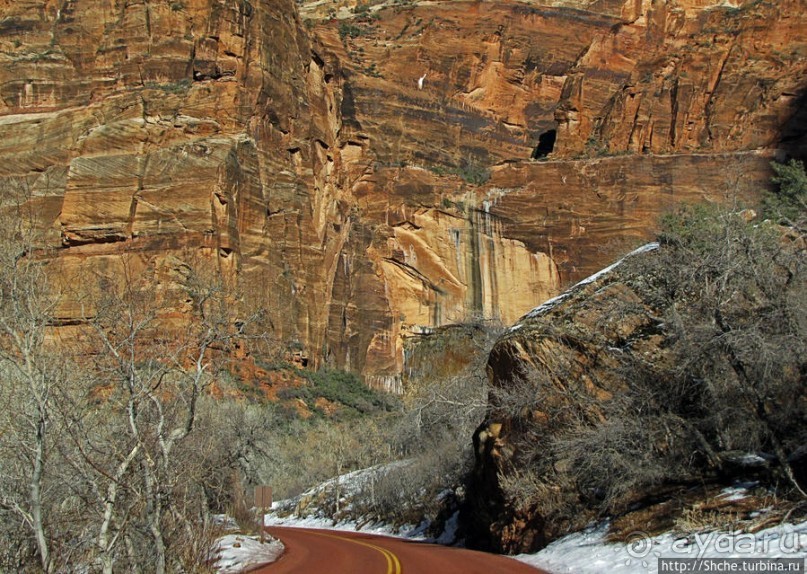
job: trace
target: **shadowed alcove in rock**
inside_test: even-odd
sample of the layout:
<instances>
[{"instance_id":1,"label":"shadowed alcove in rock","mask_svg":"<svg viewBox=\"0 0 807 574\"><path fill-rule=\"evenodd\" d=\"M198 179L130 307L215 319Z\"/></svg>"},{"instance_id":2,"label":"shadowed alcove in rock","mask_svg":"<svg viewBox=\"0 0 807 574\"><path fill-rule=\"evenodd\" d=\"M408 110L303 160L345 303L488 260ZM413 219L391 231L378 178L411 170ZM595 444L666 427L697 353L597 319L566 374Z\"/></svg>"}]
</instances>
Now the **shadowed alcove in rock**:
<instances>
[{"instance_id":1,"label":"shadowed alcove in rock","mask_svg":"<svg viewBox=\"0 0 807 574\"><path fill-rule=\"evenodd\" d=\"M553 151L556 140L557 133L555 129L552 129L540 134L538 144L533 151L531 155L531 159L541 159L546 157Z\"/></svg>"}]
</instances>

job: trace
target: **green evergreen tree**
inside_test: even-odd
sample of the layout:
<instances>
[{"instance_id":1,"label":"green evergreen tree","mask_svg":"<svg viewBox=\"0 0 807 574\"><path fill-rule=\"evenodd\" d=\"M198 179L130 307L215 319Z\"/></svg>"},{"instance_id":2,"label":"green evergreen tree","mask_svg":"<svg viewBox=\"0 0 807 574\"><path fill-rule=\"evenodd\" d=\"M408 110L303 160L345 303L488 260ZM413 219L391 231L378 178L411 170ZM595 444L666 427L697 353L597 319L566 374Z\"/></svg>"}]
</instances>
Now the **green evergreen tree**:
<instances>
[{"instance_id":1,"label":"green evergreen tree","mask_svg":"<svg viewBox=\"0 0 807 574\"><path fill-rule=\"evenodd\" d=\"M803 162L799 160L792 159L787 163L771 163L775 174L771 181L778 186L778 190L766 196L764 202L764 213L766 217L782 220L794 224L807 219L807 175Z\"/></svg>"}]
</instances>

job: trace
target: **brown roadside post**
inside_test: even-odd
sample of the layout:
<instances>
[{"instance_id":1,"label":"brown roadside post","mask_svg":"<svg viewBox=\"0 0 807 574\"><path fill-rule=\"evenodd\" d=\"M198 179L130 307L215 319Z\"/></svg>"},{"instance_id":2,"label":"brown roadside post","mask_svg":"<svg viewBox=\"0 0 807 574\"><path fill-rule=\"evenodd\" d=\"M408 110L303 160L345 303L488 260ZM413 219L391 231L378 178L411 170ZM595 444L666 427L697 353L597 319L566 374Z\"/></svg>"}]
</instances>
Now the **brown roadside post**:
<instances>
[{"instance_id":1,"label":"brown roadside post","mask_svg":"<svg viewBox=\"0 0 807 574\"><path fill-rule=\"evenodd\" d=\"M261 486L256 486L254 490L254 505L258 508L259 520L260 542L264 543L265 539L264 528L264 516L267 508L271 508L272 504L272 487L263 485Z\"/></svg>"}]
</instances>

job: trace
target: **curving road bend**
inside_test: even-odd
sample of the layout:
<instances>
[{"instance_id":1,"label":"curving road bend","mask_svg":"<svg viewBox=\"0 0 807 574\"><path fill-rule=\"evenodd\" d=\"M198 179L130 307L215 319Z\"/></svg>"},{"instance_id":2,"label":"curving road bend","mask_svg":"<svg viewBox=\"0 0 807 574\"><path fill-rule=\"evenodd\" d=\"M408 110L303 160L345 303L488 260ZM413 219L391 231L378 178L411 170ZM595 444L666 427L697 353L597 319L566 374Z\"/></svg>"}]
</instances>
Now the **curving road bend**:
<instances>
[{"instance_id":1,"label":"curving road bend","mask_svg":"<svg viewBox=\"0 0 807 574\"><path fill-rule=\"evenodd\" d=\"M285 544L287 550L277 562L257 569L252 572L263 574L417 574L543 574L539 570L507 557L467 550L430 544L409 540L352 532L297 528L270 527L266 530Z\"/></svg>"}]
</instances>

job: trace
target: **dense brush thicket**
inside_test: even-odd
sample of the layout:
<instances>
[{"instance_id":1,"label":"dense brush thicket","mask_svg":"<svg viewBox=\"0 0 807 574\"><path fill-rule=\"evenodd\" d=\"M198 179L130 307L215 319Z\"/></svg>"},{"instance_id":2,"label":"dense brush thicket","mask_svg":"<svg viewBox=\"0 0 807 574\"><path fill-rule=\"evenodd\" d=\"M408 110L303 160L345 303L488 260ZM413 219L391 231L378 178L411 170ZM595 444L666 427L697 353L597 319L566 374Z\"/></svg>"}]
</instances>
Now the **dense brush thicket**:
<instances>
[{"instance_id":1,"label":"dense brush thicket","mask_svg":"<svg viewBox=\"0 0 807 574\"><path fill-rule=\"evenodd\" d=\"M578 487L585 493L596 493L609 507L629 492L672 481L691 480L714 473L725 477L760 472L762 477L783 489L804 492L793 471L807 463L807 396L805 390L807 367L807 259L802 236L793 230L784 233L774 225L747 222L741 216L716 209L694 208L665 219L660 249L654 256L627 264L629 273L648 304L660 313L668 360L652 364L636 354L625 354L621 362L626 389L607 405L605 423L581 431L568 442L577 470Z\"/></svg>"},{"instance_id":2,"label":"dense brush thicket","mask_svg":"<svg viewBox=\"0 0 807 574\"><path fill-rule=\"evenodd\" d=\"M625 315L649 317L650 331L631 335L638 340L620 340L616 325L611 348L586 349L594 364L608 364L618 384L596 399L579 381L568 379L566 394L579 390L579 396L559 398L554 390L570 363L558 357L542 357L541 365L507 387L494 390L497 413L508 413L517 432L517 466L499 477L504 496L511 508L536 511L546 523L571 524L583 508L606 514L620 512L662 486L753 477L782 495L804 500L807 487L807 249L805 237L807 178L799 161L775 167L780 191L766 199L764 221L749 211L712 206L687 207L663 219L658 251L626 260L616 273L634 296L621 302ZM580 344L557 317L541 331L562 346ZM647 353L649 339L654 339L653 353ZM634 349L639 338L644 343L641 352Z\"/></svg>"},{"instance_id":3,"label":"dense brush thicket","mask_svg":"<svg viewBox=\"0 0 807 574\"><path fill-rule=\"evenodd\" d=\"M501 330L498 323L476 319L429 335L421 344L424 351L423 363L442 360L462 349L469 354L460 363L444 370L437 366L411 380L396 412L378 413L358 420L344 421L322 420L312 424L296 421L293 426L301 431L296 437L280 438L283 444L297 448L279 450L267 466L266 473L274 477L272 482L295 487L284 491L288 495L300 493L300 486L312 486L351 470L373 468L350 480L331 480L300 499L296 508L286 509L304 515L325 515L335 520L350 519L360 522L379 521L398 526L429 523L433 534L438 535L445 520L451 517L463 500L463 486L473 461L470 437L483 418L487 405L487 382L483 365L489 350ZM286 464L291 452L297 460L296 464ZM293 476L282 469L297 470Z\"/></svg>"}]
</instances>

